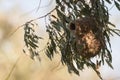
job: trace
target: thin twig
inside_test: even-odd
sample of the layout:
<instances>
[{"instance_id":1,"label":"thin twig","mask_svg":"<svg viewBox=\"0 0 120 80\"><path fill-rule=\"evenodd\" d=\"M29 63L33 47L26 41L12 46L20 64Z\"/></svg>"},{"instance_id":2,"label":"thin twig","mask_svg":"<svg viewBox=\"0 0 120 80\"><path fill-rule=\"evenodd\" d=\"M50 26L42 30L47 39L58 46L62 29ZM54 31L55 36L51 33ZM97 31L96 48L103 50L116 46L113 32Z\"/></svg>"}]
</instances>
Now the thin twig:
<instances>
[{"instance_id":1,"label":"thin twig","mask_svg":"<svg viewBox=\"0 0 120 80\"><path fill-rule=\"evenodd\" d=\"M57 71L56 72L64 68L66 66L62 65L61 67L60 63L61 65L61 61L59 61L57 65L51 69L52 73L53 71Z\"/></svg>"},{"instance_id":2,"label":"thin twig","mask_svg":"<svg viewBox=\"0 0 120 80\"><path fill-rule=\"evenodd\" d=\"M30 23L37 20L45 17L52 13L54 10L57 10L55 9L59 7L55 7L55 8L46 14L37 18L31 20L25 23Z\"/></svg>"},{"instance_id":3,"label":"thin twig","mask_svg":"<svg viewBox=\"0 0 120 80\"><path fill-rule=\"evenodd\" d=\"M40 8L44 8L50 6L52 4L53 0L50 1L47 5L41 6L40 7L41 3L41 0L39 2L39 4L36 11L37 13Z\"/></svg>"},{"instance_id":4,"label":"thin twig","mask_svg":"<svg viewBox=\"0 0 120 80\"><path fill-rule=\"evenodd\" d=\"M39 4L36 11L37 13L39 9L41 4L41 0L39 2Z\"/></svg>"},{"instance_id":5,"label":"thin twig","mask_svg":"<svg viewBox=\"0 0 120 80\"><path fill-rule=\"evenodd\" d=\"M112 10L112 9L115 5L114 3L108 11Z\"/></svg>"},{"instance_id":6,"label":"thin twig","mask_svg":"<svg viewBox=\"0 0 120 80\"><path fill-rule=\"evenodd\" d=\"M16 31L25 25L25 24L22 25L17 27L12 33L8 34L7 38L9 38L16 32L18 32Z\"/></svg>"},{"instance_id":7,"label":"thin twig","mask_svg":"<svg viewBox=\"0 0 120 80\"><path fill-rule=\"evenodd\" d=\"M11 76L17 64L21 57L20 55L11 69L5 80L9 80L10 76Z\"/></svg>"},{"instance_id":8,"label":"thin twig","mask_svg":"<svg viewBox=\"0 0 120 80\"><path fill-rule=\"evenodd\" d=\"M23 15L20 16L25 16L25 15L28 15L34 11L36 10L36 13L40 8L46 8L49 7L52 4L52 1L47 4L48 5L40 6L41 2L39 3L39 7L38 6L33 9L31 11L25 12ZM36 10L37 9L37 10Z\"/></svg>"},{"instance_id":9,"label":"thin twig","mask_svg":"<svg viewBox=\"0 0 120 80\"><path fill-rule=\"evenodd\" d=\"M37 12L40 8L45 8L49 7L52 3L52 1L50 2L46 5L42 6L40 6L41 2L39 2L39 8L38 6L31 10L27 12L26 12L19 17L24 16L31 14L34 10L35 11ZM36 9L37 9L38 10L36 10Z\"/></svg>"}]
</instances>

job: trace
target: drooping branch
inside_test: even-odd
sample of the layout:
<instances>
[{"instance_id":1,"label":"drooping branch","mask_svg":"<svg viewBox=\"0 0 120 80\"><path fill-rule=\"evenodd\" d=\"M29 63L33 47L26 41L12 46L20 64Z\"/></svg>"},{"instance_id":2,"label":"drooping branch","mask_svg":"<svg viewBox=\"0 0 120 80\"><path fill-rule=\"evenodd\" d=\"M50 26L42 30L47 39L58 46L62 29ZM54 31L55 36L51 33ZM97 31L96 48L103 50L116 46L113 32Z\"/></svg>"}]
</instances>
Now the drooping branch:
<instances>
[{"instance_id":1,"label":"drooping branch","mask_svg":"<svg viewBox=\"0 0 120 80\"><path fill-rule=\"evenodd\" d=\"M31 20L25 23L30 23L34 21L38 20L42 18L44 18L50 14L58 8L58 6L56 7L49 12L44 15L37 18Z\"/></svg>"}]
</instances>

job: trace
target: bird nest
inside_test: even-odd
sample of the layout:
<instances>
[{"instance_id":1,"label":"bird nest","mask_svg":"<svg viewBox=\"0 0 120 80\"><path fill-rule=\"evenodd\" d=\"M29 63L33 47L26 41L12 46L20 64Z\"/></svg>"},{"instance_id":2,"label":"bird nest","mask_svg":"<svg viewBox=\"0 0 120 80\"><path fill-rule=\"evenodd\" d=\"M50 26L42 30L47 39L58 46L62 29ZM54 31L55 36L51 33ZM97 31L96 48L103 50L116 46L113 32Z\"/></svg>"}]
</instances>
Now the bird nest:
<instances>
[{"instance_id":1,"label":"bird nest","mask_svg":"<svg viewBox=\"0 0 120 80\"><path fill-rule=\"evenodd\" d=\"M99 27L98 28L97 23L94 18L90 17L83 17L85 18L75 20L75 21L70 22L69 26L70 30L75 37L75 41L78 54L79 54L83 57L86 58L90 58L95 56L100 53L101 49L103 45L102 44L101 36L102 34Z\"/></svg>"}]
</instances>

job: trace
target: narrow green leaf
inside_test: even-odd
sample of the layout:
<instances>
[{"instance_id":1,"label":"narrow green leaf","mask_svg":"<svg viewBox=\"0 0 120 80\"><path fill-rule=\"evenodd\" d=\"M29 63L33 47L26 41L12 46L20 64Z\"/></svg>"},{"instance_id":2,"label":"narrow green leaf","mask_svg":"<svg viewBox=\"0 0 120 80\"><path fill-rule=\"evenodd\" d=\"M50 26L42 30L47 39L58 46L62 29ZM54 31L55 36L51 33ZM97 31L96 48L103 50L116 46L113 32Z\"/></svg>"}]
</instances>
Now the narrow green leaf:
<instances>
[{"instance_id":1,"label":"narrow green leaf","mask_svg":"<svg viewBox=\"0 0 120 80\"><path fill-rule=\"evenodd\" d=\"M39 46L38 45L31 41L29 41L30 48L31 47L35 49Z\"/></svg>"},{"instance_id":2,"label":"narrow green leaf","mask_svg":"<svg viewBox=\"0 0 120 80\"><path fill-rule=\"evenodd\" d=\"M120 3L120 0L118 0L119 1Z\"/></svg>"},{"instance_id":3,"label":"narrow green leaf","mask_svg":"<svg viewBox=\"0 0 120 80\"><path fill-rule=\"evenodd\" d=\"M60 31L60 28L61 24L55 21L53 21L50 23L54 25L52 26L58 31Z\"/></svg>"},{"instance_id":4,"label":"narrow green leaf","mask_svg":"<svg viewBox=\"0 0 120 80\"><path fill-rule=\"evenodd\" d=\"M110 4L111 4L111 1L109 0L105 0Z\"/></svg>"},{"instance_id":5,"label":"narrow green leaf","mask_svg":"<svg viewBox=\"0 0 120 80\"><path fill-rule=\"evenodd\" d=\"M109 22L108 23L108 24L114 27L116 27L113 23Z\"/></svg>"},{"instance_id":6,"label":"narrow green leaf","mask_svg":"<svg viewBox=\"0 0 120 80\"><path fill-rule=\"evenodd\" d=\"M106 61L108 65L109 66L113 69L114 69L111 63L112 62L109 62L106 58Z\"/></svg>"},{"instance_id":7,"label":"narrow green leaf","mask_svg":"<svg viewBox=\"0 0 120 80\"><path fill-rule=\"evenodd\" d=\"M52 58L49 50L47 49L45 53L46 53L47 57L51 60L52 60Z\"/></svg>"},{"instance_id":8,"label":"narrow green leaf","mask_svg":"<svg viewBox=\"0 0 120 80\"><path fill-rule=\"evenodd\" d=\"M23 48L23 53L27 53L26 52Z\"/></svg>"},{"instance_id":9,"label":"narrow green leaf","mask_svg":"<svg viewBox=\"0 0 120 80\"><path fill-rule=\"evenodd\" d=\"M106 48L107 54L107 59L110 61L108 62L112 62L112 57L111 52L107 49Z\"/></svg>"},{"instance_id":10,"label":"narrow green leaf","mask_svg":"<svg viewBox=\"0 0 120 80\"><path fill-rule=\"evenodd\" d=\"M65 6L63 4L61 7L61 11L65 12Z\"/></svg>"},{"instance_id":11,"label":"narrow green leaf","mask_svg":"<svg viewBox=\"0 0 120 80\"><path fill-rule=\"evenodd\" d=\"M56 2L59 6L61 4L60 0L56 0Z\"/></svg>"},{"instance_id":12,"label":"narrow green leaf","mask_svg":"<svg viewBox=\"0 0 120 80\"><path fill-rule=\"evenodd\" d=\"M58 18L54 15L50 15L54 18L56 19Z\"/></svg>"},{"instance_id":13,"label":"narrow green leaf","mask_svg":"<svg viewBox=\"0 0 120 80\"><path fill-rule=\"evenodd\" d=\"M54 51L56 52L56 45L54 41L52 39L51 41L51 45Z\"/></svg>"},{"instance_id":14,"label":"narrow green leaf","mask_svg":"<svg viewBox=\"0 0 120 80\"><path fill-rule=\"evenodd\" d=\"M116 1L114 0L114 2L118 10L120 10L120 4Z\"/></svg>"},{"instance_id":15,"label":"narrow green leaf","mask_svg":"<svg viewBox=\"0 0 120 80\"><path fill-rule=\"evenodd\" d=\"M111 32L116 34L116 35L120 36L120 30L118 29L110 29Z\"/></svg>"},{"instance_id":16,"label":"narrow green leaf","mask_svg":"<svg viewBox=\"0 0 120 80\"><path fill-rule=\"evenodd\" d=\"M62 20L63 22L63 18L67 17L62 13L63 12L58 9L56 11L57 11L57 14L61 21Z\"/></svg>"},{"instance_id":17,"label":"narrow green leaf","mask_svg":"<svg viewBox=\"0 0 120 80\"><path fill-rule=\"evenodd\" d=\"M34 60L34 52L32 48L29 49L30 53L30 58Z\"/></svg>"}]
</instances>

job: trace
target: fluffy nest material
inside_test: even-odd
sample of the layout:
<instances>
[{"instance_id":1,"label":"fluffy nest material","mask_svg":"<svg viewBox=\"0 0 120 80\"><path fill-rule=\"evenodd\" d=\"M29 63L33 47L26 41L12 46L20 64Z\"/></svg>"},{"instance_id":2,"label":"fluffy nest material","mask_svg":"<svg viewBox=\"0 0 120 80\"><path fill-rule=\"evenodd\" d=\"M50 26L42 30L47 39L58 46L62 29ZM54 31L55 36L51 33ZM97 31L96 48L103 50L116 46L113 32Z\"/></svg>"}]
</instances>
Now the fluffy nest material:
<instances>
[{"instance_id":1,"label":"fluffy nest material","mask_svg":"<svg viewBox=\"0 0 120 80\"><path fill-rule=\"evenodd\" d=\"M102 46L103 46L101 38L102 33L101 32L98 26L97 27L97 23L94 18L90 17L83 17L85 18L74 20L76 21L70 22L69 26L70 30L75 37L76 46L78 54L79 54L83 57L86 58L90 58L95 56L100 53Z\"/></svg>"}]
</instances>

